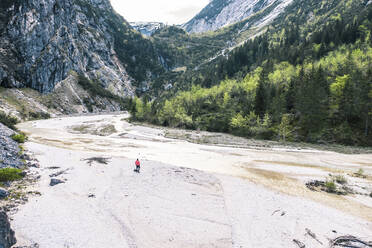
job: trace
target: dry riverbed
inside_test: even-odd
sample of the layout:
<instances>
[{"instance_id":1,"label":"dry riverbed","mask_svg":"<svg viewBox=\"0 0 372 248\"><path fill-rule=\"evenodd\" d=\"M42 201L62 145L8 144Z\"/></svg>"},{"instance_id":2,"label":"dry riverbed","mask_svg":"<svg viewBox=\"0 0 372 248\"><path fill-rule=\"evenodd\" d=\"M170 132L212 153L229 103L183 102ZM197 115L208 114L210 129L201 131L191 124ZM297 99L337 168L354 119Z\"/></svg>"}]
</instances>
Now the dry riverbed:
<instances>
[{"instance_id":1,"label":"dry riverbed","mask_svg":"<svg viewBox=\"0 0 372 248\"><path fill-rule=\"evenodd\" d=\"M18 127L29 135L28 150L33 151L40 162L40 181L29 190L40 192L41 196L34 196L14 214L12 223L19 245L37 244L41 247L182 247L266 247L299 247L293 240L297 240L309 247L329 247L329 240L344 235L353 235L368 241L372 236L372 199L369 195L372 190L372 154L345 154L302 147L301 149L269 143L260 143L256 146L236 145L241 139L225 142L219 141L233 138L225 138L219 134L188 132L186 138L182 131L129 124L125 120L126 114L68 117L22 123ZM330 173L333 177L342 176L346 183L336 187L350 187L352 193L345 195L331 194L318 189L311 190L304 185L311 180L331 180ZM138 156L143 162L141 174L133 173L133 163ZM50 187L51 178L60 179L63 183ZM103 164L93 158L107 158ZM212 138L214 142L202 143Z\"/></svg>"}]
</instances>

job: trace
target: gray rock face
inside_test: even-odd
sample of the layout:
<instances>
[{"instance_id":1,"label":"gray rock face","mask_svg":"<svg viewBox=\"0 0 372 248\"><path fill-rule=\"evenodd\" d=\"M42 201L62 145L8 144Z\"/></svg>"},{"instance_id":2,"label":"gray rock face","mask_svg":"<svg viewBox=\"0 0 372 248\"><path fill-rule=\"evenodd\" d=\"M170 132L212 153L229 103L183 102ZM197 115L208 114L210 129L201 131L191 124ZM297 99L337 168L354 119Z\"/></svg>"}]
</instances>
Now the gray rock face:
<instances>
[{"instance_id":1,"label":"gray rock face","mask_svg":"<svg viewBox=\"0 0 372 248\"><path fill-rule=\"evenodd\" d=\"M51 92L57 83L67 78L71 70L81 73L91 79L98 79L103 86L119 96L132 96L134 91L131 78L122 64L118 59L114 49L114 40L110 31L109 20L105 17L105 13L114 13L108 0L24 0L11 3L0 7L3 17L0 16L0 30L2 34L0 40L0 85L10 87L31 87L45 93Z\"/></svg>"},{"instance_id":2,"label":"gray rock face","mask_svg":"<svg viewBox=\"0 0 372 248\"><path fill-rule=\"evenodd\" d=\"M187 32L194 33L199 33L209 31L216 30L225 26L239 22L259 12L264 11L269 8L273 8L263 17L256 21L258 26L261 23L267 24L276 18L292 0L213 0L196 16L184 25L182 26Z\"/></svg>"},{"instance_id":3,"label":"gray rock face","mask_svg":"<svg viewBox=\"0 0 372 248\"><path fill-rule=\"evenodd\" d=\"M14 235L14 231L10 228L10 224L6 213L2 210L0 208L0 248L9 248L16 243L16 240Z\"/></svg>"},{"instance_id":4,"label":"gray rock face","mask_svg":"<svg viewBox=\"0 0 372 248\"><path fill-rule=\"evenodd\" d=\"M13 131L7 127L0 123L0 168L11 167L19 167L23 165L22 161L20 160L18 143L14 141L11 137L11 135L15 133Z\"/></svg>"}]
</instances>

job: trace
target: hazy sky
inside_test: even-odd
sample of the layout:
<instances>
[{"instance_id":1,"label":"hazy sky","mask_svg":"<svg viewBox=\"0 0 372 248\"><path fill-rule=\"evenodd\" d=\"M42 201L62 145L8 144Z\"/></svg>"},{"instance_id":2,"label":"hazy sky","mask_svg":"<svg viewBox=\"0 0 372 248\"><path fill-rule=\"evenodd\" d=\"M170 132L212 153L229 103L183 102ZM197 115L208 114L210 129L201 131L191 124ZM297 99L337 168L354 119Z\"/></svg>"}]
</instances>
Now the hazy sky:
<instances>
[{"instance_id":1,"label":"hazy sky","mask_svg":"<svg viewBox=\"0 0 372 248\"><path fill-rule=\"evenodd\" d=\"M195 15L204 7L208 4L209 0L110 0L115 10L120 14L128 21L158 21L170 24L181 24L186 22L192 18Z\"/></svg>"}]
</instances>

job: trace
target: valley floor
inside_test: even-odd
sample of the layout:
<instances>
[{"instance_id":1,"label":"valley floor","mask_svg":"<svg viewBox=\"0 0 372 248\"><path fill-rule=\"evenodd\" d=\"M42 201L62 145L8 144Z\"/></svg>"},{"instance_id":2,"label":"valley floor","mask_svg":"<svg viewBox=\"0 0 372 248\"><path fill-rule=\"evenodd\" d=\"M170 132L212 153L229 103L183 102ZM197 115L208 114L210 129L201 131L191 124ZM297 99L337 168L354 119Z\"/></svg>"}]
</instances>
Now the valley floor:
<instances>
[{"instance_id":1,"label":"valley floor","mask_svg":"<svg viewBox=\"0 0 372 248\"><path fill-rule=\"evenodd\" d=\"M40 248L59 247L111 247L136 247L151 248L180 247L184 248L209 247L298 247L292 240L297 239L309 247L329 247L329 239L348 234L369 240L372 236L372 198L364 195L341 196L320 192L312 192L304 184L311 179L324 179L330 173L340 173L351 174L361 168L368 174L372 174L372 154L351 155L308 149L297 150L286 147L259 149L237 148L219 145L196 144L181 140L167 138L167 129L156 128L133 125L125 121L126 114L105 115L69 117L22 123L18 127L29 135L28 149L34 152L42 167L31 169L40 172L40 181L29 190L39 191L42 195L33 197L14 214L12 223L19 245L39 244ZM372 191L370 176L364 179L347 176L350 185ZM49 186L50 174L63 173L55 177L66 181L53 187ZM85 160L94 157L110 158L107 165L94 162L90 164ZM133 173L133 164L138 157L143 163L141 174ZM315 239L307 234L308 230L317 235Z\"/></svg>"}]
</instances>

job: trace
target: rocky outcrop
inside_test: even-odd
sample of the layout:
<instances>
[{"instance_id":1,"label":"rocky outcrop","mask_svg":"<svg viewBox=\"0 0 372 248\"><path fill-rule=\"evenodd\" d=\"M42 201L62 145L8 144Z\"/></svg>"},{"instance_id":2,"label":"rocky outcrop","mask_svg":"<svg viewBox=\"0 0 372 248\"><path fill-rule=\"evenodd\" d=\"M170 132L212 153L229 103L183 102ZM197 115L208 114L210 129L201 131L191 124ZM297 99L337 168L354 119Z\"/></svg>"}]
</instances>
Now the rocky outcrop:
<instances>
[{"instance_id":1,"label":"rocky outcrop","mask_svg":"<svg viewBox=\"0 0 372 248\"><path fill-rule=\"evenodd\" d=\"M266 14L260 17L256 22L259 26L262 23L267 24L276 18L292 0L213 0L196 16L184 25L182 26L187 32L194 33L199 33L209 31L213 31L228 25L236 23L241 21L260 12L262 12L269 9Z\"/></svg>"},{"instance_id":2,"label":"rocky outcrop","mask_svg":"<svg viewBox=\"0 0 372 248\"><path fill-rule=\"evenodd\" d=\"M20 158L19 153L20 150L18 146L18 143L14 141L11 137L14 133L14 131L5 126L1 123L0 124L0 168L11 167L19 167L23 165L23 164Z\"/></svg>"},{"instance_id":3,"label":"rocky outcrop","mask_svg":"<svg viewBox=\"0 0 372 248\"><path fill-rule=\"evenodd\" d=\"M0 208L0 248L9 248L16 243L16 238L15 240L14 232L10 227L10 225L7 214L2 210Z\"/></svg>"},{"instance_id":4,"label":"rocky outcrop","mask_svg":"<svg viewBox=\"0 0 372 248\"><path fill-rule=\"evenodd\" d=\"M130 24L133 28L141 33L146 36L150 36L155 32L160 29L165 27L166 26L164 23L158 22L130 22Z\"/></svg>"},{"instance_id":5,"label":"rocky outcrop","mask_svg":"<svg viewBox=\"0 0 372 248\"><path fill-rule=\"evenodd\" d=\"M70 72L74 71L91 79L97 79L101 85L108 89L113 93L120 96L131 96L135 93L132 84L135 76L129 74L126 66L134 61L122 61L130 56L118 55L117 37L127 38L128 47L136 47L137 42L132 41L134 31L126 21L115 13L108 0L35 0L13 1L5 0L0 6L0 86L13 87L30 87L44 93L50 92L55 88L56 84L67 78ZM132 53L126 48L119 53ZM117 22L113 31L113 20ZM122 32L121 36L117 35Z\"/></svg>"}]
</instances>

